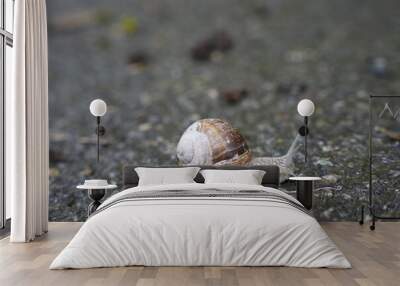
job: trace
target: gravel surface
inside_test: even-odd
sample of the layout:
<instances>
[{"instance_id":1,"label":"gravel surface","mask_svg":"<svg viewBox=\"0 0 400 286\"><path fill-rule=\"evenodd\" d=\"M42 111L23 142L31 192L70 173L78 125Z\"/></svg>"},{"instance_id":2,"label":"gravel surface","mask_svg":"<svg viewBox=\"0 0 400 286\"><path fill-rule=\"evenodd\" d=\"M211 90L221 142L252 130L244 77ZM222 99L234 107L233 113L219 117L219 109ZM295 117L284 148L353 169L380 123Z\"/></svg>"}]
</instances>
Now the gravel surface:
<instances>
[{"instance_id":1,"label":"gravel surface","mask_svg":"<svg viewBox=\"0 0 400 286\"><path fill-rule=\"evenodd\" d=\"M359 205L366 201L368 185L368 123L369 95L397 95L400 88L400 1L348 0L283 0L258 1L224 0L80 1L48 0L49 32L49 80L51 175L50 180L50 221L80 221L86 219L87 194L74 188L86 178L106 178L121 185L121 169L124 164L146 164L163 165L176 163L176 145L182 133L193 121L203 118L223 118L241 130L255 156L278 156L286 152L302 122L295 107L301 98L310 98L315 102L316 111L310 120L309 154L314 174L323 177L314 196L314 215L321 220L357 220ZM381 183L377 187L377 211L386 214L399 214L400 196L398 182L400 174L399 159L399 139L391 139L387 132L376 132L383 150L375 158L385 166L377 170ZM107 102L109 109L103 120L106 132L101 149L101 163L96 166L95 120L88 110L90 100L101 98ZM303 157L301 153L297 157L297 172L301 172ZM289 191L295 188L292 182L281 185ZM392 124L390 131L400 132L398 124Z\"/></svg>"}]
</instances>

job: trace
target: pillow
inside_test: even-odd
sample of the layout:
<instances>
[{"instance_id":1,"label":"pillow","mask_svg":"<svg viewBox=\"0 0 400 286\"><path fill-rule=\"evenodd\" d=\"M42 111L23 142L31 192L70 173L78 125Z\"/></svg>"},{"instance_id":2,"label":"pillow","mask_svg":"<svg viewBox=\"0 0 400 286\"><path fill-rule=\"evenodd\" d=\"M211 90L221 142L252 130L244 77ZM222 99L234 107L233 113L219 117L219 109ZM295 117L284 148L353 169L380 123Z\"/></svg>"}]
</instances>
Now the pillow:
<instances>
[{"instance_id":1,"label":"pillow","mask_svg":"<svg viewBox=\"0 0 400 286\"><path fill-rule=\"evenodd\" d=\"M205 169L200 172L204 179L206 184L213 183L229 183L240 184L257 185L261 185L264 176L266 172L261 170L223 170Z\"/></svg>"},{"instance_id":2,"label":"pillow","mask_svg":"<svg viewBox=\"0 0 400 286\"><path fill-rule=\"evenodd\" d=\"M134 169L138 175L139 179L138 186L158 185L169 184L174 184L195 183L194 179L201 168L197 167L193 167L173 168L152 168L138 167Z\"/></svg>"}]
</instances>

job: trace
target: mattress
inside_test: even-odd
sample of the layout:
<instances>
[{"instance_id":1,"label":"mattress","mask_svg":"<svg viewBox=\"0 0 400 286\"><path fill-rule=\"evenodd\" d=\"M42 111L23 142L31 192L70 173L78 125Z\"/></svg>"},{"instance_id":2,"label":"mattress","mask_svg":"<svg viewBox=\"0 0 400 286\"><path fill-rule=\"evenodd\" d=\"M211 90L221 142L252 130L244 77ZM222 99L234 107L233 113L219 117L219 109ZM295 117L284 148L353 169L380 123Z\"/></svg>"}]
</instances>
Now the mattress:
<instances>
[{"instance_id":1,"label":"mattress","mask_svg":"<svg viewBox=\"0 0 400 286\"><path fill-rule=\"evenodd\" d=\"M135 187L121 192L107 199L99 208L84 224L72 240L50 265L50 269L109 267L140 265L149 266L277 266L351 268L350 264L319 224L297 200L277 189L253 185L225 184L193 184L163 185Z\"/></svg>"}]
</instances>

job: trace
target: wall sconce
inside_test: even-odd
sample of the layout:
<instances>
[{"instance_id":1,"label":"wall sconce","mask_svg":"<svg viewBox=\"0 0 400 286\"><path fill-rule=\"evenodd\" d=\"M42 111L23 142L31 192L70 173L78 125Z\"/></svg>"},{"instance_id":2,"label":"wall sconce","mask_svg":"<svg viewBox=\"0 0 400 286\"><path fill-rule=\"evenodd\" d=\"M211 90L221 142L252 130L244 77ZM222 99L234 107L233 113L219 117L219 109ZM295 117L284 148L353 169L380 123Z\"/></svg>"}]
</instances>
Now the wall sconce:
<instances>
[{"instance_id":1,"label":"wall sconce","mask_svg":"<svg viewBox=\"0 0 400 286\"><path fill-rule=\"evenodd\" d=\"M101 117L105 115L107 111L107 106L105 102L103 100L99 99L94 99L90 104L90 111L92 115L96 117L97 122L97 126L95 131L97 135L97 162L99 162L100 158L100 136L102 136L105 134L105 130L104 126L100 125L101 119Z\"/></svg>"},{"instance_id":2,"label":"wall sconce","mask_svg":"<svg viewBox=\"0 0 400 286\"><path fill-rule=\"evenodd\" d=\"M300 135L304 136L305 139L304 143L305 153L305 163L307 163L307 156L308 158L307 149L307 135L309 134L308 123L308 117L309 117L314 113L315 109L314 103L311 100L307 99L302 99L298 104L297 109L299 114L304 117L304 126L301 126L299 130Z\"/></svg>"}]
</instances>

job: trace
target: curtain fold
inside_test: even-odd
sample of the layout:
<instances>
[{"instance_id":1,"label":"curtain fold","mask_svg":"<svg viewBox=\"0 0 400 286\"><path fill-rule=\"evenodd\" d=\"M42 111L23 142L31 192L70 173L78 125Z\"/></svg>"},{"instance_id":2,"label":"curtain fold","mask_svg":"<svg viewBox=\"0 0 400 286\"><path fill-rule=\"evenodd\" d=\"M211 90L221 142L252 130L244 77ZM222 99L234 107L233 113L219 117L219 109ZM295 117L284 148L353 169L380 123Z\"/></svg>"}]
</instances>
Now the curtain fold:
<instances>
[{"instance_id":1,"label":"curtain fold","mask_svg":"<svg viewBox=\"0 0 400 286\"><path fill-rule=\"evenodd\" d=\"M7 152L6 163L9 170L6 175L7 186L11 188L12 209L11 214L11 231L10 242L27 242L48 231L48 172L49 168L48 125L48 66L47 27L46 4L45 0L21 0L15 2L15 18L14 55L15 63L13 77L13 92L9 101L6 117L8 129L7 133L6 148Z\"/></svg>"}]
</instances>

